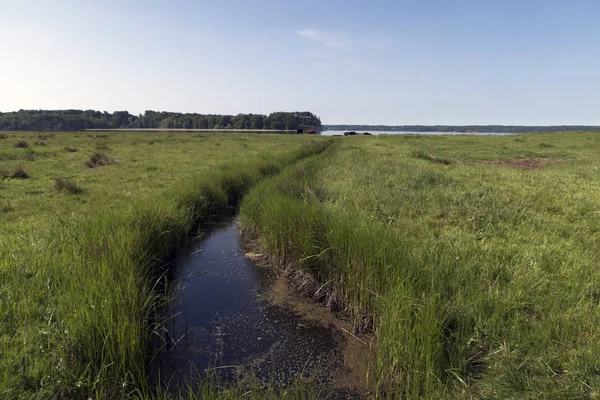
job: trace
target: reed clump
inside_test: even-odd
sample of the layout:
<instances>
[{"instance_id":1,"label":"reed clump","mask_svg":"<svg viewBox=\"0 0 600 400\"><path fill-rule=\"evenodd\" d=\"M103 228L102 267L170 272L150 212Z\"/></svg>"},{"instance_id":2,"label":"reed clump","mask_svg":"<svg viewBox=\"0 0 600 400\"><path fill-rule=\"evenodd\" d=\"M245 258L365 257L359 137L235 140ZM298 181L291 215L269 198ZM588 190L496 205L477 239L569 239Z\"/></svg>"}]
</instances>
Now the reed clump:
<instances>
[{"instance_id":1,"label":"reed clump","mask_svg":"<svg viewBox=\"0 0 600 400\"><path fill-rule=\"evenodd\" d=\"M15 148L28 148L29 146L29 144L24 140L18 140L14 145Z\"/></svg>"}]
</instances>

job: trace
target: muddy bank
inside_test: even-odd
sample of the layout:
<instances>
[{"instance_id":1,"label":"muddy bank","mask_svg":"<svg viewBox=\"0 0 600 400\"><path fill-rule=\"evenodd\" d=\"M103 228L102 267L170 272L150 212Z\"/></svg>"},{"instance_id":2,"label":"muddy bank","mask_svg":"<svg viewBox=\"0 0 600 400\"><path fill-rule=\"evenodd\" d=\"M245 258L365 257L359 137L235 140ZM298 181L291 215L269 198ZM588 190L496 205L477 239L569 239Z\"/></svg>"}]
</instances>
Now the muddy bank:
<instances>
[{"instance_id":1,"label":"muddy bank","mask_svg":"<svg viewBox=\"0 0 600 400\"><path fill-rule=\"evenodd\" d=\"M273 277L273 282L265 293L265 297L270 304L287 308L306 319L317 322L324 327L334 328L343 335L345 344L342 349L343 361L343 370L334 384L335 388L364 396L374 393L376 385L373 373L376 365L376 341L374 335L363 332L354 325L341 309L341 305L333 292L324 289L324 285L319 285L313 277L292 267L280 266L277 261L271 261L267 255L261 253L257 242L245 236L243 247L249 251L245 254L255 261L256 265L269 271Z\"/></svg>"},{"instance_id":2,"label":"muddy bank","mask_svg":"<svg viewBox=\"0 0 600 400\"><path fill-rule=\"evenodd\" d=\"M375 341L373 336L364 334L356 336L353 332L353 324L346 319L341 318L332 313L322 304L316 302L305 296L289 283L290 277L282 271L275 281L267 297L271 304L288 307L303 317L318 322L323 326L336 328L345 338L345 345L342 350L344 370L335 384L335 388L356 391L367 395L370 391L369 379L375 367L376 357Z\"/></svg>"}]
</instances>

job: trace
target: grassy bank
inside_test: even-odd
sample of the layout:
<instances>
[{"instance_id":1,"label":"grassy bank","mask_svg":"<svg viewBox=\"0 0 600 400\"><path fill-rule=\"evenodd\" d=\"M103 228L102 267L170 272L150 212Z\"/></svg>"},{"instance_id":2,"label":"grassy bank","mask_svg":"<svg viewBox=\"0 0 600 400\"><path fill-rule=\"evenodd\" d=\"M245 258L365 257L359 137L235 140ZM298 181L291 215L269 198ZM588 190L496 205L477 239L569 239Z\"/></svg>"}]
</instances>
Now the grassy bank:
<instances>
[{"instance_id":1,"label":"grassy bank","mask_svg":"<svg viewBox=\"0 0 600 400\"><path fill-rule=\"evenodd\" d=\"M263 249L278 259L281 264L307 270L330 288L353 318L357 329L373 329L379 342L376 380L382 397L394 395L409 398L589 398L600 394L600 273L597 267L600 232L600 136L596 133L569 133L495 137L405 136L344 138L319 157L308 159L276 177L262 182L245 198L240 211L245 232L258 238Z\"/></svg>"},{"instance_id":2,"label":"grassy bank","mask_svg":"<svg viewBox=\"0 0 600 400\"><path fill-rule=\"evenodd\" d=\"M152 359L150 344L158 322L155 317L157 270L161 260L174 249L198 218L219 212L237 202L243 193L263 177L274 173L288 163L323 150L328 139L301 136L253 135L221 135L95 132L91 133L12 133L0 135L0 348L0 393L3 398L125 398L149 395L147 367Z\"/></svg>"}]
</instances>

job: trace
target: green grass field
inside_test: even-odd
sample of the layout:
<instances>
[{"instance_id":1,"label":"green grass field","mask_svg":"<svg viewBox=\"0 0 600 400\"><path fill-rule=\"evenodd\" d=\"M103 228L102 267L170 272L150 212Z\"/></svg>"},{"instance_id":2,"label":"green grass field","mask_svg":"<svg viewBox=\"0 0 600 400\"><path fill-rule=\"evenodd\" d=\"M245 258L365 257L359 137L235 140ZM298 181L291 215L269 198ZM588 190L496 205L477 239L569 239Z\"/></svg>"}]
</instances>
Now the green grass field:
<instances>
[{"instance_id":1,"label":"green grass field","mask_svg":"<svg viewBox=\"0 0 600 400\"><path fill-rule=\"evenodd\" d=\"M163 300L158 289L162 260L176 248L199 218L222 213L241 201L241 225L279 264L307 270L332 290L360 330L372 330L376 336L377 364L370 381L379 398L587 398L600 396L600 272L598 265L600 226L600 137L598 133L535 134L500 137L450 136L387 136L331 138L304 136L173 133L10 133L0 134L0 395L4 398L107 399L152 397L150 379L154 331L160 330L156 309ZM303 397L301 393L233 389L225 393L208 384L193 398L248 398Z\"/></svg>"},{"instance_id":2,"label":"green grass field","mask_svg":"<svg viewBox=\"0 0 600 400\"><path fill-rule=\"evenodd\" d=\"M160 261L175 249L199 218L218 213L237 203L245 191L262 177L275 173L285 165L321 150L329 143L328 139L302 136L217 134L95 133L10 133L0 135L0 330L0 394L2 398L69 399L146 397L150 395L148 367L152 359L153 330L159 330L156 308L162 299L155 287L160 276Z\"/></svg>"},{"instance_id":3,"label":"green grass field","mask_svg":"<svg viewBox=\"0 0 600 400\"><path fill-rule=\"evenodd\" d=\"M240 211L245 232L259 239L264 251L276 256L282 264L309 271L333 290L355 321L356 329L373 329L377 339L377 369L373 382L382 397L421 398L587 398L600 396L600 270L598 266L600 227L600 142L599 133L563 133L498 137L438 136L351 137L342 139L320 156L313 157L258 185L244 200Z\"/></svg>"}]
</instances>

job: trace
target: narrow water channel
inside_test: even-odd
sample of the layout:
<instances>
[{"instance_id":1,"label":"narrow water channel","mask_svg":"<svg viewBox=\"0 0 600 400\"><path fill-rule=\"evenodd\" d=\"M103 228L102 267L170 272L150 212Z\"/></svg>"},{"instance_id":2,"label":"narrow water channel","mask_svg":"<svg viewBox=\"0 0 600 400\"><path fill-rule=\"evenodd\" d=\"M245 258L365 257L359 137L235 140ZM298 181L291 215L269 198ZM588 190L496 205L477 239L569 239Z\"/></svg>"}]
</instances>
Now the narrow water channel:
<instances>
[{"instance_id":1,"label":"narrow water channel","mask_svg":"<svg viewBox=\"0 0 600 400\"><path fill-rule=\"evenodd\" d=\"M329 386L342 371L344 365L343 352L346 338L332 325L327 327L318 322L306 319L284 306L275 306L264 299L273 282L272 273L247 258L241 245L237 222L233 217L207 229L203 235L189 241L176 258L173 272L178 287L174 301L167 313L172 316L168 328L168 342L161 354L160 373L163 384L175 388L187 379L212 373L218 375L223 382L235 382L241 378L252 376L264 383L287 386L295 379L313 377L319 385Z\"/></svg>"}]
</instances>

